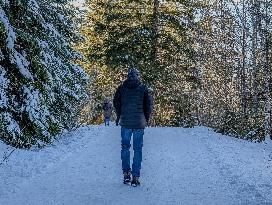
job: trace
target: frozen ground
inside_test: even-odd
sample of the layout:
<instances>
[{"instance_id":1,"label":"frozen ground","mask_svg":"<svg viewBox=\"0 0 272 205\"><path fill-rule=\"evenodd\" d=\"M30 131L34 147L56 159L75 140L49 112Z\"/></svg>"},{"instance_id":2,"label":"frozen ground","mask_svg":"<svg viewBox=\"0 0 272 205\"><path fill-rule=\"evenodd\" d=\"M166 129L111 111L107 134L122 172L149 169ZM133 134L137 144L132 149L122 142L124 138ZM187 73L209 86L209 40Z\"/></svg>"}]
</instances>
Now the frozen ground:
<instances>
[{"instance_id":1,"label":"frozen ground","mask_svg":"<svg viewBox=\"0 0 272 205\"><path fill-rule=\"evenodd\" d=\"M242 204L247 205L272 204L272 169L266 167L263 150L263 144L253 143L221 135L213 132L204 127L198 127L189 129L179 128L146 128L144 140L141 186L136 188L122 184L122 178L120 154L120 127L87 126L62 136L53 145L38 151L15 150L8 161L0 166L0 205L117 205L140 204L149 205L173 205L232 205ZM12 149L0 143L0 157Z\"/></svg>"}]
</instances>

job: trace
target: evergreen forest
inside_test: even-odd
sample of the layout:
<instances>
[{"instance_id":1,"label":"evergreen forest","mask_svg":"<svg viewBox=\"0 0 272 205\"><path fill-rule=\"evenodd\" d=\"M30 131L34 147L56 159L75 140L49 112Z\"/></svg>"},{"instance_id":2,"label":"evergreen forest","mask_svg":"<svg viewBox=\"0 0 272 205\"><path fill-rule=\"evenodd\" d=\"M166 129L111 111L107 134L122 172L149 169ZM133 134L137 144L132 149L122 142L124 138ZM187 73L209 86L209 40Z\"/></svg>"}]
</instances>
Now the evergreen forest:
<instances>
[{"instance_id":1,"label":"evergreen forest","mask_svg":"<svg viewBox=\"0 0 272 205\"><path fill-rule=\"evenodd\" d=\"M77 8L71 0L0 0L0 140L17 148L28 148L33 145L41 147L50 142L59 134L73 129L83 124L101 124L103 120L102 102L106 98L112 99L116 89L125 78L129 67L136 67L140 72L141 80L148 88L152 94L154 105L151 122L151 126L191 127L200 125L209 127L218 132L240 138L256 141L271 140L272 54L272 2L268 0L109 0L86 0L83 7Z\"/></svg>"}]
</instances>

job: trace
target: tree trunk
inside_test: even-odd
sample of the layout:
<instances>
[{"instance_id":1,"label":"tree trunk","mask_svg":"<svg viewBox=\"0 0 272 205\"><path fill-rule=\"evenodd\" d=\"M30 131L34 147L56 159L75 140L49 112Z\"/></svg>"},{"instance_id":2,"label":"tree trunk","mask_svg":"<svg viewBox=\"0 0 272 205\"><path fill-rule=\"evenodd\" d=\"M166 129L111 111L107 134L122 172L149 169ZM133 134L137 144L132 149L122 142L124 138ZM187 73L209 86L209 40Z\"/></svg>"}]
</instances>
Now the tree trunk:
<instances>
[{"instance_id":1,"label":"tree trunk","mask_svg":"<svg viewBox=\"0 0 272 205\"><path fill-rule=\"evenodd\" d=\"M265 34L265 56L264 75L264 86L265 104L264 109L265 117L264 126L265 136L265 140L267 141L271 141L270 135L271 127L271 105L270 86L270 74L271 74L270 70L269 51L269 35L268 28L269 24L268 11L268 4L267 0L265 2L265 14L266 12L265 19L265 26L264 30Z\"/></svg>"},{"instance_id":2,"label":"tree trunk","mask_svg":"<svg viewBox=\"0 0 272 205\"><path fill-rule=\"evenodd\" d=\"M253 93L253 115L255 123L256 125L256 119L258 115L258 96L257 81L258 83L257 76L257 57L256 59L257 51L257 41L258 31L259 13L259 5L258 0L252 0L252 25L253 29L252 38L252 61L253 77L252 81L253 81L252 85Z\"/></svg>"},{"instance_id":3,"label":"tree trunk","mask_svg":"<svg viewBox=\"0 0 272 205\"><path fill-rule=\"evenodd\" d=\"M247 114L247 94L246 77L246 65L245 67L246 59L246 27L245 29L246 21L245 5L245 1L243 0L243 22L242 22L244 26L243 25L242 32L242 60L241 76L241 80L242 98L242 106L243 122L246 122Z\"/></svg>"},{"instance_id":4,"label":"tree trunk","mask_svg":"<svg viewBox=\"0 0 272 205\"><path fill-rule=\"evenodd\" d=\"M154 0L153 5L153 11L152 28L152 44L153 48L152 55L153 64L154 68L156 68L158 57L158 33L159 15L158 11L159 7L159 0Z\"/></svg>"}]
</instances>

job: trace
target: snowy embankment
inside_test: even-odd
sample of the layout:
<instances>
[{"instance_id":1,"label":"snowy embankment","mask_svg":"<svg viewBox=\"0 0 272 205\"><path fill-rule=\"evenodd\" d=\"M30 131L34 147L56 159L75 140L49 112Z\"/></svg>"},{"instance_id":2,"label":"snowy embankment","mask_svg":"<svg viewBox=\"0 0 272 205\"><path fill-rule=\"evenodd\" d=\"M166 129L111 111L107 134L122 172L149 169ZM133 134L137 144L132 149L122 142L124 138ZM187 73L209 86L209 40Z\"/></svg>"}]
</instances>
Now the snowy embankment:
<instances>
[{"instance_id":1,"label":"snowy embankment","mask_svg":"<svg viewBox=\"0 0 272 205\"><path fill-rule=\"evenodd\" d=\"M0 166L0 205L64 205L137 204L143 204L147 205L154 204L204 204L227 204L272 204L272 169L266 167L263 150L264 144L253 143L221 135L213 132L204 127L198 127L189 129L179 128L147 128L145 131L141 182L141 186L136 188L122 184L122 178L120 154L120 127L86 126L67 134L62 135L53 145L40 150L27 151L23 150L14 150L8 161ZM0 143L0 153L2 157L13 149Z\"/></svg>"}]
</instances>

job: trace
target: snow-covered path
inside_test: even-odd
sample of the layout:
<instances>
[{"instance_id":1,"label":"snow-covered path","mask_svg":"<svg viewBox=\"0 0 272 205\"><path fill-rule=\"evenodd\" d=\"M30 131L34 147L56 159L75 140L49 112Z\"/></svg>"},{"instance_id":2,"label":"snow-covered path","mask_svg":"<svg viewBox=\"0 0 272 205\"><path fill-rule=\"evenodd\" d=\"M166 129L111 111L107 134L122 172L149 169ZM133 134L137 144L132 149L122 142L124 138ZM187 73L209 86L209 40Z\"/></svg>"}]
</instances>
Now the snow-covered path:
<instances>
[{"instance_id":1,"label":"snow-covered path","mask_svg":"<svg viewBox=\"0 0 272 205\"><path fill-rule=\"evenodd\" d=\"M249 142L217 134L204 127L198 127L189 129L179 128L149 128L145 130L142 167L141 186L136 188L122 184L122 176L120 154L120 127L88 126L79 129L61 137L59 142L52 146L39 151L16 151L7 163L0 167L0 205L98 205L103 204L112 205L145 204L143 205L168 204L188 205L193 204L209 205L252 204L272 204L272 174L265 168L263 158L263 145ZM6 145L1 144L0 150L2 153Z\"/></svg>"}]
</instances>

